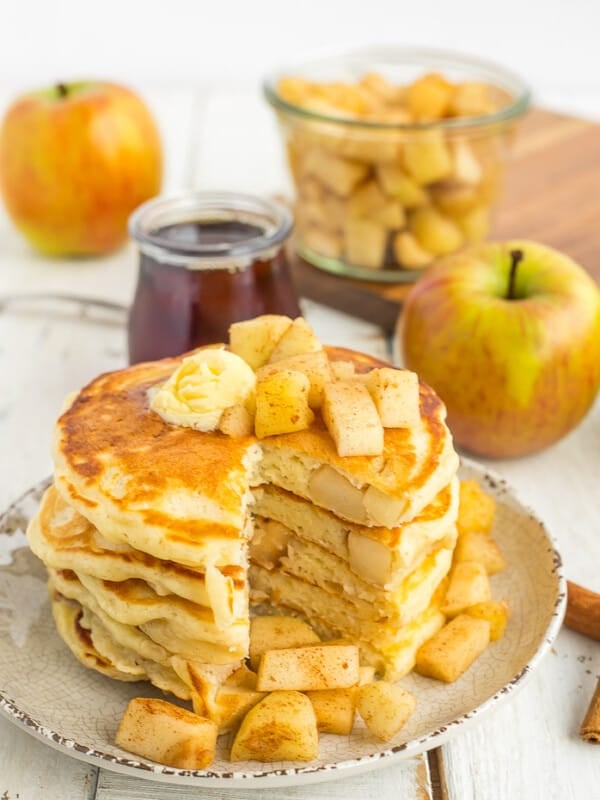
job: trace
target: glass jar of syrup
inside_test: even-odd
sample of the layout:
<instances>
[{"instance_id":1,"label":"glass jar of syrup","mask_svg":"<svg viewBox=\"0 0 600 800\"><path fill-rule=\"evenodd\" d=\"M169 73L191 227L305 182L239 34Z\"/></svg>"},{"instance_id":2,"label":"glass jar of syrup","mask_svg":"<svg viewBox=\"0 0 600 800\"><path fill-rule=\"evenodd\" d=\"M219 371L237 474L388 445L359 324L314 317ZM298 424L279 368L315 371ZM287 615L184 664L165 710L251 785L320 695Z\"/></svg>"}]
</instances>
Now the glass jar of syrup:
<instances>
[{"instance_id":1,"label":"glass jar of syrup","mask_svg":"<svg viewBox=\"0 0 600 800\"><path fill-rule=\"evenodd\" d=\"M290 278L284 245L292 230L291 213L281 204L247 195L224 192L192 192L169 198L157 198L142 205L130 218L130 234L139 246L140 262L137 287L128 322L129 363L177 355L200 345L227 341L230 323L269 313L283 314L294 317L300 314L297 297Z\"/></svg>"}]
</instances>

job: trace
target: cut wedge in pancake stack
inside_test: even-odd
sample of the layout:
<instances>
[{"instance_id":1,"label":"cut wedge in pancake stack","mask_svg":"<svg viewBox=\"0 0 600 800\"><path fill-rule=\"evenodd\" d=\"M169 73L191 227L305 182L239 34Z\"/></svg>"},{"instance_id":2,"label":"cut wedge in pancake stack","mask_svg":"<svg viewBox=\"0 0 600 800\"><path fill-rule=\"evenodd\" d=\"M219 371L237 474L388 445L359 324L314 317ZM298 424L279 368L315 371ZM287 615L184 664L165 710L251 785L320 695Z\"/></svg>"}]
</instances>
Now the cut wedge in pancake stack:
<instances>
[{"instance_id":1,"label":"cut wedge in pancake stack","mask_svg":"<svg viewBox=\"0 0 600 800\"><path fill-rule=\"evenodd\" d=\"M248 653L250 613L286 614L303 618L323 637L351 640L360 646L362 660L390 679L398 678L413 668L417 648L444 624L441 603L456 537L458 463L440 399L411 373L390 368L363 355L337 348L323 348L303 319L265 317L232 325L230 345L199 349L187 357L144 364L101 376L82 389L58 420L54 442L55 477L28 532L31 548L47 566L51 598L58 632L81 662L121 681L145 679L185 700L198 691L197 680L216 683L235 670Z\"/></svg>"}]
</instances>

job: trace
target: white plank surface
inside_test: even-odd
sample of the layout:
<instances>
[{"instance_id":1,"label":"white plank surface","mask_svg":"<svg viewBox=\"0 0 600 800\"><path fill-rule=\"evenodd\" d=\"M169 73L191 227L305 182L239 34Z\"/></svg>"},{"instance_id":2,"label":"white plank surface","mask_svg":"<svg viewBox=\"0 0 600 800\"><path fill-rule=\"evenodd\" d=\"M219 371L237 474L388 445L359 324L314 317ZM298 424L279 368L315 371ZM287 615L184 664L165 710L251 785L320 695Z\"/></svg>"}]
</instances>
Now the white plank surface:
<instances>
[{"instance_id":1,"label":"white plank surface","mask_svg":"<svg viewBox=\"0 0 600 800\"><path fill-rule=\"evenodd\" d=\"M193 800L200 797L210 800L249 800L255 796L272 800L355 800L380 800L387 798L406 800L429 800L431 796L431 787L426 759L416 758L401 764L381 769L370 773L360 774L335 781L301 787L264 788L232 789L223 788L209 789L199 789L171 786L132 779L122 775L100 771L95 800L171 800Z\"/></svg>"},{"instance_id":2,"label":"white plank surface","mask_svg":"<svg viewBox=\"0 0 600 800\"><path fill-rule=\"evenodd\" d=\"M82 762L77 762L37 741L3 718L0 718L0 800L94 800L96 789L96 781L97 769Z\"/></svg>"}]
</instances>

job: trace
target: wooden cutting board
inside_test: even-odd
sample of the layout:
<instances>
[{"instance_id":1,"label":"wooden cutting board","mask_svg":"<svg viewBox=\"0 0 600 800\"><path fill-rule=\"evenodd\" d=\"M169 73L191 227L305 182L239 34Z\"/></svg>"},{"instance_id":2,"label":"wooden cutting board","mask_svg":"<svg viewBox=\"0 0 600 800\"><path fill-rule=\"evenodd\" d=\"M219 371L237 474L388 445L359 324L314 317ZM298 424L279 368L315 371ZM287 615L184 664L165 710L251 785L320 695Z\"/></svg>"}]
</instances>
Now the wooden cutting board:
<instances>
[{"instance_id":1,"label":"wooden cutting board","mask_svg":"<svg viewBox=\"0 0 600 800\"><path fill-rule=\"evenodd\" d=\"M523 123L513 150L507 174L505 190L497 211L491 238L502 239L517 237L538 240L567 253L582 265L600 282L600 125L576 118L536 109L529 114ZM301 295L363 319L380 324L388 332L392 331L403 300L410 288L407 284L390 285L340 278L315 268L295 256L291 262L294 280Z\"/></svg>"}]
</instances>

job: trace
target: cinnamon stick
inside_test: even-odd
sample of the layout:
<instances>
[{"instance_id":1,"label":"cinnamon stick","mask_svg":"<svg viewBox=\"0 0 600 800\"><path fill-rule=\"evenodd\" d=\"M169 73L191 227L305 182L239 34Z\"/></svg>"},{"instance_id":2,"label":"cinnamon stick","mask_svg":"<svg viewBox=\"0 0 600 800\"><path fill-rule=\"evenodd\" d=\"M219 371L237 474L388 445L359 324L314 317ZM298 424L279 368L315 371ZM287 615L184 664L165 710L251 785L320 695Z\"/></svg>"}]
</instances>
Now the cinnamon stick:
<instances>
[{"instance_id":1,"label":"cinnamon stick","mask_svg":"<svg viewBox=\"0 0 600 800\"><path fill-rule=\"evenodd\" d=\"M579 735L584 741L596 744L600 744L600 679L599 679L592 699L579 731Z\"/></svg>"},{"instance_id":2,"label":"cinnamon stick","mask_svg":"<svg viewBox=\"0 0 600 800\"><path fill-rule=\"evenodd\" d=\"M567 581L568 589L567 607L564 622L566 626L596 640L600 640L600 594L595 593L570 581Z\"/></svg>"}]
</instances>

